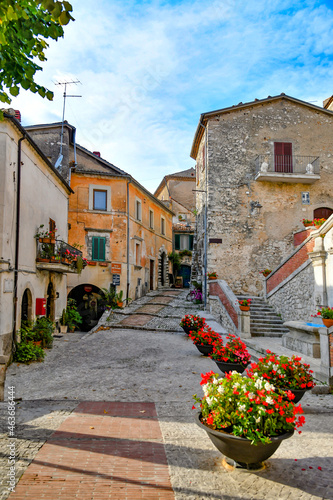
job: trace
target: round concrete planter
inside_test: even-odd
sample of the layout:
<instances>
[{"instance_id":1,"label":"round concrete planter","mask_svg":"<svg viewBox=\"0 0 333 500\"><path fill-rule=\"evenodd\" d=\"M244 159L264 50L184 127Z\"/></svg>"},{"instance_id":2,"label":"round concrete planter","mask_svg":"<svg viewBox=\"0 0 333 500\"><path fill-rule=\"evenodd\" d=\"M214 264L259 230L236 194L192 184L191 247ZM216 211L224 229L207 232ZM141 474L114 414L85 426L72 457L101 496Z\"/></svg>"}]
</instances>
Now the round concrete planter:
<instances>
[{"instance_id":1,"label":"round concrete planter","mask_svg":"<svg viewBox=\"0 0 333 500\"><path fill-rule=\"evenodd\" d=\"M273 455L283 440L290 438L293 434L293 432L289 432L278 436L271 437L271 443L266 444L260 443L256 445L251 445L251 440L223 432L211 429L202 423L200 419L202 412L198 412L195 417L197 425L206 431L212 442L221 453L227 457L233 460L241 467L246 468L250 468L253 470L262 468L262 462L266 460Z\"/></svg>"}]
</instances>

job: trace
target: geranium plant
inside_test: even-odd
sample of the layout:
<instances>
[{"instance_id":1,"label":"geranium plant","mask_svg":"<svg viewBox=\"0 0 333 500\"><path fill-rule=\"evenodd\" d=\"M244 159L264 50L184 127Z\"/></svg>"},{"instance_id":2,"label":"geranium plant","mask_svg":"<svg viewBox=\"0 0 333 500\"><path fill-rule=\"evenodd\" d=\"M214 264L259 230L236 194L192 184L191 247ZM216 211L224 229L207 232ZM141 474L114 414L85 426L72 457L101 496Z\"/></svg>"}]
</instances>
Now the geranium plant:
<instances>
[{"instance_id":1,"label":"geranium plant","mask_svg":"<svg viewBox=\"0 0 333 500\"><path fill-rule=\"evenodd\" d=\"M260 376L264 379L278 388L291 389L310 389L315 385L313 380L312 371L309 365L301 362L301 358L294 355L290 357L279 355L267 350L267 355L264 357L260 357L258 363L252 363L251 366L247 371L247 373L250 378L254 378Z\"/></svg>"},{"instance_id":2,"label":"geranium plant","mask_svg":"<svg viewBox=\"0 0 333 500\"><path fill-rule=\"evenodd\" d=\"M194 344L207 345L212 345L216 342L221 342L222 340L221 336L210 328L207 324L205 326L196 331L190 331L189 336L194 343Z\"/></svg>"},{"instance_id":3,"label":"geranium plant","mask_svg":"<svg viewBox=\"0 0 333 500\"><path fill-rule=\"evenodd\" d=\"M215 272L210 272L212 273L208 273L207 275L209 279L213 278L217 278L218 276L219 275Z\"/></svg>"},{"instance_id":4,"label":"geranium plant","mask_svg":"<svg viewBox=\"0 0 333 500\"><path fill-rule=\"evenodd\" d=\"M316 218L314 219L313 220L313 224L316 226L320 226L327 220L324 218Z\"/></svg>"},{"instance_id":5,"label":"geranium plant","mask_svg":"<svg viewBox=\"0 0 333 500\"><path fill-rule=\"evenodd\" d=\"M185 315L185 317L181 319L180 325L181 327L186 329L190 331L191 330L198 330L202 328L206 325L205 318L195 315Z\"/></svg>"},{"instance_id":6,"label":"geranium plant","mask_svg":"<svg viewBox=\"0 0 333 500\"><path fill-rule=\"evenodd\" d=\"M213 352L208 356L215 361L235 363L242 364L245 368L249 362L251 357L248 351L244 342L238 337L233 334L229 334L227 337L227 342L224 346L222 339L214 344Z\"/></svg>"},{"instance_id":7,"label":"geranium plant","mask_svg":"<svg viewBox=\"0 0 333 500\"><path fill-rule=\"evenodd\" d=\"M266 277L273 271L270 269L265 269L261 271L258 271L262 274L263 274L264 277Z\"/></svg>"},{"instance_id":8,"label":"geranium plant","mask_svg":"<svg viewBox=\"0 0 333 500\"><path fill-rule=\"evenodd\" d=\"M322 307L318 310L316 315L312 315L312 317L316 317L319 316L324 319L333 319L333 308L327 307Z\"/></svg>"},{"instance_id":9,"label":"geranium plant","mask_svg":"<svg viewBox=\"0 0 333 500\"><path fill-rule=\"evenodd\" d=\"M241 300L238 300L239 305L242 306L246 307L250 306L251 302L251 299L245 299Z\"/></svg>"},{"instance_id":10,"label":"geranium plant","mask_svg":"<svg viewBox=\"0 0 333 500\"><path fill-rule=\"evenodd\" d=\"M212 371L203 375L201 383L204 393L203 399L194 394L193 399L200 406L202 423L213 429L222 431L248 439L254 444L271 442L270 437L294 431L305 423L304 417L299 415L304 412L300 405L296 406L292 403L293 395L289 390L287 400L280 391L276 391L275 387L262 377L246 378L235 372L226 374L224 378L220 378Z\"/></svg>"},{"instance_id":11,"label":"geranium plant","mask_svg":"<svg viewBox=\"0 0 333 500\"><path fill-rule=\"evenodd\" d=\"M305 218L303 218L301 222L302 222L304 226L305 224L308 225L313 223L313 221L309 219Z\"/></svg>"}]
</instances>

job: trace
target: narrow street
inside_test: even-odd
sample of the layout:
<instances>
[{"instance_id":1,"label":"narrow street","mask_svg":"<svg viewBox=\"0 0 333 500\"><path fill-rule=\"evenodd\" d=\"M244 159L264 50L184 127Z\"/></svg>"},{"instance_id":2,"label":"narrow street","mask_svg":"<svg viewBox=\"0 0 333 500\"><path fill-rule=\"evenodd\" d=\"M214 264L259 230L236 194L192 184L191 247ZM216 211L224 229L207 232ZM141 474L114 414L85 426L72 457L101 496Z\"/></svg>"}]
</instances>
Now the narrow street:
<instances>
[{"instance_id":1,"label":"narrow street","mask_svg":"<svg viewBox=\"0 0 333 500\"><path fill-rule=\"evenodd\" d=\"M55 339L53 349L48 352L44 363L12 364L7 371L6 389L14 387L16 401L16 477L22 476L13 493L8 492L8 467L7 404L1 402L1 499L19 500L28 499L66 500L79 499L141 500L266 499L333 499L332 419L333 413L333 395L318 395L307 393L302 400L306 421L302 434L296 434L283 444L267 462L266 468L256 473L225 469L222 464L222 456L193 420L192 395L196 393L201 396L200 374L217 368L213 361L201 355L178 324L185 313L195 313L198 307L185 301L186 291L173 289L153 292L107 318L106 312L95 331L87 333L69 333Z\"/></svg>"}]
</instances>

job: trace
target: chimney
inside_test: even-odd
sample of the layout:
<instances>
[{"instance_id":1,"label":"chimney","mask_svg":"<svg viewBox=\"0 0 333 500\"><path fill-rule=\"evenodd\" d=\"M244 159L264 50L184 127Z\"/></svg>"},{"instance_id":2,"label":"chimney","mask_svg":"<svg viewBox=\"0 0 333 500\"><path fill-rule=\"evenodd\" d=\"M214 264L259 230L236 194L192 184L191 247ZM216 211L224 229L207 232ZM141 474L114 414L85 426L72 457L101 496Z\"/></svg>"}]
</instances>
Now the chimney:
<instances>
[{"instance_id":1,"label":"chimney","mask_svg":"<svg viewBox=\"0 0 333 500\"><path fill-rule=\"evenodd\" d=\"M93 154L99 157L101 156L99 151L93 151Z\"/></svg>"},{"instance_id":2,"label":"chimney","mask_svg":"<svg viewBox=\"0 0 333 500\"><path fill-rule=\"evenodd\" d=\"M15 117L21 124L21 114L19 110L15 110Z\"/></svg>"}]
</instances>

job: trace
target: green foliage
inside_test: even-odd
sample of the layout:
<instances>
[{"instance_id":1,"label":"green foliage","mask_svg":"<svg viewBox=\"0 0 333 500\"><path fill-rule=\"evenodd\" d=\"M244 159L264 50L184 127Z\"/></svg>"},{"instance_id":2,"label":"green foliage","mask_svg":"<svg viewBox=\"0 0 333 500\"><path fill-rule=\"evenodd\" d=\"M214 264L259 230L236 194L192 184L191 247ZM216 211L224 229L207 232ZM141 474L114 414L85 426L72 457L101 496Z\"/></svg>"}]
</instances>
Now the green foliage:
<instances>
[{"instance_id":1,"label":"green foliage","mask_svg":"<svg viewBox=\"0 0 333 500\"><path fill-rule=\"evenodd\" d=\"M169 261L172 263L173 276L173 280L175 284L177 273L181 266L181 259L178 252L173 251L168 254Z\"/></svg>"},{"instance_id":2,"label":"green foliage","mask_svg":"<svg viewBox=\"0 0 333 500\"><path fill-rule=\"evenodd\" d=\"M192 251L190 250L185 249L179 252L180 259L181 258L182 258L186 256L191 257L192 257Z\"/></svg>"},{"instance_id":3,"label":"green foliage","mask_svg":"<svg viewBox=\"0 0 333 500\"><path fill-rule=\"evenodd\" d=\"M0 36L0 102L11 104L11 96L17 96L20 90L19 86L34 93L38 93L41 97L53 100L53 93L39 84L35 83L34 78L36 71L43 69L33 60L37 59L42 62L46 60L45 53L48 44L45 40L49 38L56 40L64 34L62 26L68 24L69 20L74 20L71 15L72 7L68 1L43 0L0 0L0 23L1 27Z\"/></svg>"},{"instance_id":4,"label":"green foliage","mask_svg":"<svg viewBox=\"0 0 333 500\"><path fill-rule=\"evenodd\" d=\"M48 318L41 316L36 319L35 324L33 328L34 338L35 341L42 341L42 347L48 347L48 348L52 347L53 341L53 332L55 328L55 324Z\"/></svg>"},{"instance_id":5,"label":"green foliage","mask_svg":"<svg viewBox=\"0 0 333 500\"><path fill-rule=\"evenodd\" d=\"M76 302L75 299L69 298L67 302L66 315L66 323L64 324L67 324L70 330L71 330L79 326L82 322L82 318L80 314L77 310Z\"/></svg>"},{"instance_id":6,"label":"green foliage","mask_svg":"<svg viewBox=\"0 0 333 500\"><path fill-rule=\"evenodd\" d=\"M44 358L44 352L41 346L35 345L31 342L22 342L17 344L15 353L14 354L14 361L24 363L28 363L34 361L42 361Z\"/></svg>"}]
</instances>

